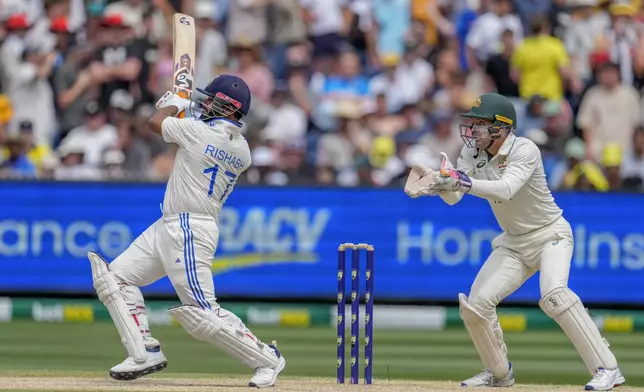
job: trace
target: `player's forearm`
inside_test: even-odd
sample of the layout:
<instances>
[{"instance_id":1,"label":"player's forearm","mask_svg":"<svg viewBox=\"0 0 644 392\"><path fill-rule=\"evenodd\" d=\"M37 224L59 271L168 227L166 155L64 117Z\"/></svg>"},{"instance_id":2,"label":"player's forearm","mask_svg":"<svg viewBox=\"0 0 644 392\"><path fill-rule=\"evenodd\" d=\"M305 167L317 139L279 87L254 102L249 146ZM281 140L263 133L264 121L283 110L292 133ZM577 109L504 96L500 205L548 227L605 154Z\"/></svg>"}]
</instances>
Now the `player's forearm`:
<instances>
[{"instance_id":1,"label":"player's forearm","mask_svg":"<svg viewBox=\"0 0 644 392\"><path fill-rule=\"evenodd\" d=\"M469 193L482 198L500 201L508 201L511 199L515 192L509 181L505 179L493 181L472 179L472 185Z\"/></svg>"},{"instance_id":2,"label":"player's forearm","mask_svg":"<svg viewBox=\"0 0 644 392\"><path fill-rule=\"evenodd\" d=\"M165 119L172 116L176 115L177 111L179 110L177 106L172 105L160 109L150 118L148 122L148 126L150 130L157 134L162 135L162 124Z\"/></svg>"},{"instance_id":3,"label":"player's forearm","mask_svg":"<svg viewBox=\"0 0 644 392\"><path fill-rule=\"evenodd\" d=\"M136 59L130 59L124 64L119 66L109 67L108 73L110 77L110 80L119 79L119 80L134 81L139 75L141 68L141 64L140 60Z\"/></svg>"}]
</instances>

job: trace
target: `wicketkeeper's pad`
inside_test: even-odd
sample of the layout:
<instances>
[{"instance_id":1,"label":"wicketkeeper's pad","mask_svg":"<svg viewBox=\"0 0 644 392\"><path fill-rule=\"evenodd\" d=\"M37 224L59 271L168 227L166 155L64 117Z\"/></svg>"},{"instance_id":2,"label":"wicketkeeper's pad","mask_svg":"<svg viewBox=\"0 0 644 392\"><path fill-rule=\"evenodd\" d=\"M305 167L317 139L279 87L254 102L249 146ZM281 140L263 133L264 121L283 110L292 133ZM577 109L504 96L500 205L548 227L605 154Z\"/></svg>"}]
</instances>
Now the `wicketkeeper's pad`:
<instances>
[{"instance_id":1,"label":"wicketkeeper's pad","mask_svg":"<svg viewBox=\"0 0 644 392\"><path fill-rule=\"evenodd\" d=\"M142 335L140 330L133 319L120 290L119 285L116 279L109 270L108 264L102 257L97 254L92 252L88 252L88 257L91 265L93 282L94 287L98 295L99 300L105 305L119 333L121 340L127 351L129 356L138 362L142 362L146 360L147 354Z\"/></svg>"},{"instance_id":2,"label":"wicketkeeper's pad","mask_svg":"<svg viewBox=\"0 0 644 392\"><path fill-rule=\"evenodd\" d=\"M253 369L263 366L273 367L277 366L279 359L272 349L252 335L237 316L223 309L204 310L195 306L185 305L169 309L169 313L173 315L190 335L196 339L210 343Z\"/></svg>"},{"instance_id":3,"label":"wicketkeeper's pad","mask_svg":"<svg viewBox=\"0 0 644 392\"><path fill-rule=\"evenodd\" d=\"M558 287L543 296L539 303L540 308L557 323L572 342L592 376L598 368L613 369L617 367L616 358L610 350L608 342L602 337L597 327L583 305L579 297L567 287Z\"/></svg>"},{"instance_id":4,"label":"wicketkeeper's pad","mask_svg":"<svg viewBox=\"0 0 644 392\"><path fill-rule=\"evenodd\" d=\"M502 330L497 319L494 323L488 320L480 314L468 302L467 296L459 293L460 313L461 317L485 367L491 371L494 376L498 379L505 377L509 371L509 362L507 358L507 350L503 340Z\"/></svg>"}]
</instances>

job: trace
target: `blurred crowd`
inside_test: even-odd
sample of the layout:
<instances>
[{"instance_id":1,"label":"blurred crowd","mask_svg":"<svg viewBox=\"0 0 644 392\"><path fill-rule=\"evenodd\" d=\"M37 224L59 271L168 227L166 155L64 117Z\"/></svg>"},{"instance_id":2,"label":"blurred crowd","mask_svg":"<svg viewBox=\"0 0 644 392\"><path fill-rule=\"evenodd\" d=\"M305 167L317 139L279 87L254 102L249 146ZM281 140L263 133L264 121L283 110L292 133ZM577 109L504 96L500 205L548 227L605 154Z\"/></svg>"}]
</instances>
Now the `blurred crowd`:
<instances>
[{"instance_id":1,"label":"blurred crowd","mask_svg":"<svg viewBox=\"0 0 644 392\"><path fill-rule=\"evenodd\" d=\"M518 112L517 134L529 138L540 146L549 183L553 188L600 191L641 190L644 176L644 11L641 0L117 0L3 0L0 6L0 177L66 180L115 180L154 181L168 178L176 150L148 130L145 123L154 111L154 103L172 84L172 16L176 11L194 15L197 27L196 86L204 86L218 73L234 73L245 79L253 94L252 108L242 130L251 145L253 165L242 182L270 185L398 186L412 164L420 163L437 168L442 150L455 162L462 146L458 126L461 112L468 110L478 94L494 90L511 98Z\"/></svg>"}]
</instances>

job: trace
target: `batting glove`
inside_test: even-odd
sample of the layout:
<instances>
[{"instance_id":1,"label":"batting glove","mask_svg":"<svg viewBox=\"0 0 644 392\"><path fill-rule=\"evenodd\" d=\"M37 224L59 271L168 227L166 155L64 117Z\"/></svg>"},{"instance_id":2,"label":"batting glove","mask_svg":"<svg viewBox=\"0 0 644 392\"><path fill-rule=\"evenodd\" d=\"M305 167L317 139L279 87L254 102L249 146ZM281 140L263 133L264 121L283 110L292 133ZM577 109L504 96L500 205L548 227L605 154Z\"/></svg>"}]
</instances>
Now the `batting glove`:
<instances>
[{"instance_id":1,"label":"batting glove","mask_svg":"<svg viewBox=\"0 0 644 392\"><path fill-rule=\"evenodd\" d=\"M453 169L441 169L435 183L430 187L434 191L440 193L448 191L458 191L466 193L470 191L472 183L470 178L463 172L452 168Z\"/></svg>"},{"instance_id":2,"label":"batting glove","mask_svg":"<svg viewBox=\"0 0 644 392\"><path fill-rule=\"evenodd\" d=\"M164 108L170 106L174 106L178 108L178 109L174 116L176 116L182 112L186 112L190 108L191 102L189 99L182 98L168 90L157 102L155 106L158 109Z\"/></svg>"}]
</instances>

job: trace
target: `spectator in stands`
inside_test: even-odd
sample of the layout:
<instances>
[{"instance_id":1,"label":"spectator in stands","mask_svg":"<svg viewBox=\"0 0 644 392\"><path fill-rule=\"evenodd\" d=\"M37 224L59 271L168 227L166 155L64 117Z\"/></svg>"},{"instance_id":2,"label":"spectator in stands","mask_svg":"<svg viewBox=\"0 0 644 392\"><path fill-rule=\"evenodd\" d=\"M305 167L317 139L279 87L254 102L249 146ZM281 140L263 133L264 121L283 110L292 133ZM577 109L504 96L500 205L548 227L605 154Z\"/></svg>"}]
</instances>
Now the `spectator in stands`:
<instances>
[{"instance_id":1,"label":"spectator in stands","mask_svg":"<svg viewBox=\"0 0 644 392\"><path fill-rule=\"evenodd\" d=\"M622 83L629 85L633 85L634 78L633 69L633 53L638 45L639 38L636 24L634 18L636 11L634 7L630 4L613 4L609 7L612 20L612 26L606 33L610 49L610 60L619 65Z\"/></svg>"},{"instance_id":2,"label":"spectator in stands","mask_svg":"<svg viewBox=\"0 0 644 392\"><path fill-rule=\"evenodd\" d=\"M361 73L362 69L359 58L356 53L352 51L348 51L339 55L335 63L335 71L331 74L326 74L319 72L312 76L310 87L313 98L313 122L321 129L327 131L333 131L336 122L331 121L337 111L336 106L339 101L345 102L350 101L361 111L365 110L366 106L371 99L372 95L369 89L369 79Z\"/></svg>"},{"instance_id":3,"label":"spectator in stands","mask_svg":"<svg viewBox=\"0 0 644 392\"><path fill-rule=\"evenodd\" d=\"M195 74L194 81L195 86L204 86L208 84L213 75L220 74L225 67L228 59L228 49L224 35L220 32L219 27L213 19L213 8L216 6L211 2L197 2L195 10L197 51L196 56L195 70L200 70Z\"/></svg>"},{"instance_id":4,"label":"spectator in stands","mask_svg":"<svg viewBox=\"0 0 644 392\"><path fill-rule=\"evenodd\" d=\"M33 124L29 121L20 121L18 129L20 138L25 148L25 152L27 157L36 167L39 173L43 168L43 162L51 155L52 151L49 145L42 143L38 143L35 139L34 135Z\"/></svg>"},{"instance_id":5,"label":"spectator in stands","mask_svg":"<svg viewBox=\"0 0 644 392\"><path fill-rule=\"evenodd\" d=\"M354 105L351 100L346 100L337 102L335 115L338 121L338 128L336 132L324 134L320 139L318 143L317 160L316 165L318 178L323 178L333 173L334 183L337 181L346 186L357 185L357 177L354 164L357 152L356 145L353 141L364 131L358 121L364 114L363 109L359 106Z\"/></svg>"},{"instance_id":6,"label":"spectator in stands","mask_svg":"<svg viewBox=\"0 0 644 392\"><path fill-rule=\"evenodd\" d=\"M550 28L546 19L539 16L530 23L532 36L525 38L513 54L511 62L513 79L518 82L521 98L528 100L535 94L558 103L563 98L564 88L564 80L569 78L569 59L562 41L550 35Z\"/></svg>"},{"instance_id":7,"label":"spectator in stands","mask_svg":"<svg viewBox=\"0 0 644 392\"><path fill-rule=\"evenodd\" d=\"M333 60L340 52L345 41L344 36L348 29L345 17L348 11L349 0L327 0L323 1L313 0L299 0L303 10L304 20L307 25L309 34L309 38L313 47L314 72L330 73L333 65Z\"/></svg>"},{"instance_id":8,"label":"spectator in stands","mask_svg":"<svg viewBox=\"0 0 644 392\"><path fill-rule=\"evenodd\" d=\"M622 188L622 179L620 175L620 169L623 161L622 156L623 156L621 148L618 144L611 143L605 146L602 155L602 163L604 170L605 176L608 182L608 191L620 191Z\"/></svg>"},{"instance_id":9,"label":"spectator in stands","mask_svg":"<svg viewBox=\"0 0 644 392\"><path fill-rule=\"evenodd\" d=\"M286 78L286 71L287 67L286 56L286 52L289 45L304 42L306 38L306 27L302 15L302 10L300 6L299 0L273 0L268 12L269 27L268 43L266 46L267 59L271 69L276 79L282 80Z\"/></svg>"},{"instance_id":10,"label":"spectator in stands","mask_svg":"<svg viewBox=\"0 0 644 392\"><path fill-rule=\"evenodd\" d=\"M8 137L6 144L8 152L6 159L0 164L0 178L13 179L35 179L37 175L37 169L35 164L27 157L27 144L21 139L19 135L13 135Z\"/></svg>"},{"instance_id":11,"label":"spectator in stands","mask_svg":"<svg viewBox=\"0 0 644 392\"><path fill-rule=\"evenodd\" d=\"M577 72L577 76L585 84L591 80L592 76L590 64L590 54L593 50L597 41L604 33L610 29L610 19L607 13L602 10L598 10L593 7L598 5L598 0L568 0L568 6L572 8L572 14L570 19L570 23L566 26L563 40L567 51L572 60L572 68Z\"/></svg>"},{"instance_id":12,"label":"spectator in stands","mask_svg":"<svg viewBox=\"0 0 644 392\"><path fill-rule=\"evenodd\" d=\"M422 57L419 44L415 43L406 43L404 55L396 71L414 81L412 89L414 94L419 100L433 93L435 80L434 69L432 65Z\"/></svg>"},{"instance_id":13,"label":"spectator in stands","mask_svg":"<svg viewBox=\"0 0 644 392\"><path fill-rule=\"evenodd\" d=\"M141 69L144 55L143 48L132 40L135 36L133 28L136 26L138 15L128 13L122 14L121 13L106 14L102 19L103 27L101 31L101 46L90 64L89 70L93 81L100 84L101 88L99 103L102 107L107 107L113 93L118 90L130 90L131 85L137 83Z\"/></svg>"},{"instance_id":14,"label":"spectator in stands","mask_svg":"<svg viewBox=\"0 0 644 392\"><path fill-rule=\"evenodd\" d=\"M523 28L520 20L517 15L512 13L513 9L513 5L511 0L491 0L491 11L479 16L474 22L466 38L468 65L470 70L480 70L483 65L497 52L497 49L501 43L501 37L504 30L509 29L513 31L515 42L518 43L523 39Z\"/></svg>"},{"instance_id":15,"label":"spectator in stands","mask_svg":"<svg viewBox=\"0 0 644 392\"><path fill-rule=\"evenodd\" d=\"M519 97L519 90L516 82L511 75L510 70L510 61L514 52L515 48L514 34L512 30L507 29L502 32L501 43L502 50L497 54L490 58L486 65L485 69L487 77L487 90L496 90L496 92L507 97Z\"/></svg>"},{"instance_id":16,"label":"spectator in stands","mask_svg":"<svg viewBox=\"0 0 644 392\"><path fill-rule=\"evenodd\" d=\"M290 95L287 84L279 83L276 87L271 96L270 109L270 115L266 126L261 132L262 139L276 142L279 144L284 144L290 141L295 141L299 143L304 143L308 124L306 114L303 109L293 104L290 99Z\"/></svg>"},{"instance_id":17,"label":"spectator in stands","mask_svg":"<svg viewBox=\"0 0 644 392\"><path fill-rule=\"evenodd\" d=\"M12 72L12 77L6 85L9 97L12 102L14 119L11 130L15 131L19 125L19 121L28 120L33 124L34 137L38 143L52 145L56 131L55 112L52 89L48 79L51 75L54 64L57 56L52 52L43 52L35 47L26 47L17 69Z\"/></svg>"},{"instance_id":18,"label":"spectator in stands","mask_svg":"<svg viewBox=\"0 0 644 392\"><path fill-rule=\"evenodd\" d=\"M123 172L123 178L145 180L150 179L150 169L152 153L152 147L135 134L132 124L128 121L123 121L117 126L118 138L116 144L113 149L108 147L109 151L118 151L120 154L113 152L109 155L103 154L103 164L107 165L111 164L120 166L118 168ZM109 162L105 161L106 157L112 158L114 162ZM122 155L122 159L116 159Z\"/></svg>"},{"instance_id":19,"label":"spectator in stands","mask_svg":"<svg viewBox=\"0 0 644 392\"><path fill-rule=\"evenodd\" d=\"M587 145L587 150L590 158L600 163L603 148L610 143L617 143L623 150L627 150L632 140L633 133L641 118L640 109L640 97L637 91L631 86L627 86L620 83L620 75L618 66L613 63L604 63L598 70L598 84L590 88L583 98L577 119L577 125L582 130L584 139Z\"/></svg>"},{"instance_id":20,"label":"spectator in stands","mask_svg":"<svg viewBox=\"0 0 644 392\"><path fill-rule=\"evenodd\" d=\"M632 190L642 190L644 183L644 127L639 125L633 135L633 140L632 147L625 152L621 167L621 176L624 182L625 188Z\"/></svg>"},{"instance_id":21,"label":"spectator in stands","mask_svg":"<svg viewBox=\"0 0 644 392\"><path fill-rule=\"evenodd\" d=\"M587 153L585 144L582 139L574 138L566 142L565 151L566 161L561 163L559 167L555 168L551 176L550 182L554 185L558 185L558 189L567 190L592 191L607 191L609 187L608 182L604 176L600 167L592 161L586 158Z\"/></svg>"},{"instance_id":22,"label":"spectator in stands","mask_svg":"<svg viewBox=\"0 0 644 392\"><path fill-rule=\"evenodd\" d=\"M242 43L232 48L232 56L235 60L236 66L232 68L232 72L243 79L248 85L253 97L253 105L259 102L264 103L268 103L275 83L273 74L263 60L260 46Z\"/></svg>"},{"instance_id":23,"label":"spectator in stands","mask_svg":"<svg viewBox=\"0 0 644 392\"><path fill-rule=\"evenodd\" d=\"M89 101L85 108L85 119L82 125L71 130L65 139L62 140L60 149L66 147L64 151L83 152L83 164L92 167L99 168L102 164L102 155L107 148L117 145L118 134L114 125L108 123L104 109L100 107L98 102L94 101Z\"/></svg>"},{"instance_id":24,"label":"spectator in stands","mask_svg":"<svg viewBox=\"0 0 644 392\"><path fill-rule=\"evenodd\" d=\"M387 55L394 55L399 58L403 56L404 52L404 40L411 22L410 13L410 0L373 0L374 27L377 34L377 52L380 59Z\"/></svg>"},{"instance_id":25,"label":"spectator in stands","mask_svg":"<svg viewBox=\"0 0 644 392\"><path fill-rule=\"evenodd\" d=\"M226 36L230 45L235 46L241 45L248 46L262 45L267 42L269 29L268 20L268 2L264 0L243 0L239 1L228 1L228 16Z\"/></svg>"},{"instance_id":26,"label":"spectator in stands","mask_svg":"<svg viewBox=\"0 0 644 392\"><path fill-rule=\"evenodd\" d=\"M425 93L417 88L419 81L412 79L412 75L405 73L399 68L400 58L397 54L389 53L381 56L380 64L381 62L384 72L371 79L369 88L373 96L383 94L386 100L388 112L392 113L400 110L404 105L418 102Z\"/></svg>"},{"instance_id":27,"label":"spectator in stands","mask_svg":"<svg viewBox=\"0 0 644 392\"><path fill-rule=\"evenodd\" d=\"M128 171L125 166L126 157L122 150L115 148L106 150L103 156L102 163L103 161L102 172L103 179L108 180L127 180L134 179L141 180L145 178L137 176L137 171Z\"/></svg>"},{"instance_id":28,"label":"spectator in stands","mask_svg":"<svg viewBox=\"0 0 644 392\"><path fill-rule=\"evenodd\" d=\"M60 158L60 165L54 170L54 177L56 180L75 181L98 181L104 178L100 166L85 163L85 155L83 146L70 143L61 145L58 150ZM102 154L99 158L102 164Z\"/></svg>"},{"instance_id":29,"label":"spectator in stands","mask_svg":"<svg viewBox=\"0 0 644 392\"><path fill-rule=\"evenodd\" d=\"M448 156L451 162L457 162L463 143L459 131L459 119L454 116L452 112L445 110L439 110L432 115L433 123L432 132L423 137L420 142L429 153L434 161L440 163L441 160L440 153L445 152ZM436 169L441 166L432 166Z\"/></svg>"}]
</instances>

